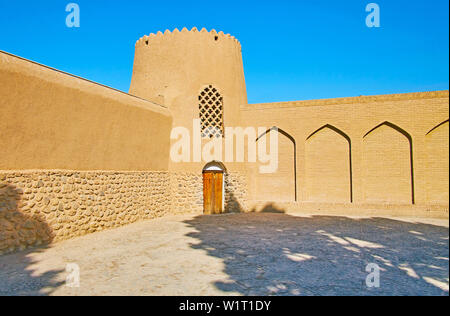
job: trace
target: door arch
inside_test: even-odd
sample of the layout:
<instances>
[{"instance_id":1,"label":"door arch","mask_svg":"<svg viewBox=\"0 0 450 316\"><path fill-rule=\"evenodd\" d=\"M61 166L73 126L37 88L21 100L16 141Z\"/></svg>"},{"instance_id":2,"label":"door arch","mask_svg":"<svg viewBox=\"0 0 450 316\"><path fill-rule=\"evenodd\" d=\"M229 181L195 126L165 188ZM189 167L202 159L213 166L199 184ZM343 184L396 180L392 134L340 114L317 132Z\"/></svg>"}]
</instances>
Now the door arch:
<instances>
[{"instance_id":1,"label":"door arch","mask_svg":"<svg viewBox=\"0 0 450 316\"><path fill-rule=\"evenodd\" d=\"M203 190L204 210L204 214L209 215L216 214L220 214L224 213L224 209L225 201L224 197L225 195L225 185L224 176L226 169L224 165L220 162L216 161L212 161L205 166L202 171L203 177Z\"/></svg>"},{"instance_id":2,"label":"door arch","mask_svg":"<svg viewBox=\"0 0 450 316\"><path fill-rule=\"evenodd\" d=\"M372 129L363 136L363 189L365 201L369 203L410 204L415 204L414 168L413 157L413 141L410 134L400 127L390 122L385 121Z\"/></svg>"},{"instance_id":3,"label":"door arch","mask_svg":"<svg viewBox=\"0 0 450 316\"><path fill-rule=\"evenodd\" d=\"M433 127L425 136L426 154L426 189L427 203L432 204L447 204L449 200L449 119Z\"/></svg>"},{"instance_id":4,"label":"door arch","mask_svg":"<svg viewBox=\"0 0 450 316\"><path fill-rule=\"evenodd\" d=\"M297 149L296 140L289 133L278 127L274 126L263 133L256 139L257 143L261 141L266 137L269 137L270 133L278 133L278 168L275 172L267 174L262 174L258 172L254 174L255 186L254 190L255 199L260 200L276 202L292 202L298 200L297 191Z\"/></svg>"},{"instance_id":5,"label":"door arch","mask_svg":"<svg viewBox=\"0 0 450 316\"><path fill-rule=\"evenodd\" d=\"M350 137L344 132L333 125L327 124L316 130L306 139L305 150L305 169L306 171L305 186L308 201L339 203L353 203L353 185L352 162L352 143Z\"/></svg>"}]
</instances>

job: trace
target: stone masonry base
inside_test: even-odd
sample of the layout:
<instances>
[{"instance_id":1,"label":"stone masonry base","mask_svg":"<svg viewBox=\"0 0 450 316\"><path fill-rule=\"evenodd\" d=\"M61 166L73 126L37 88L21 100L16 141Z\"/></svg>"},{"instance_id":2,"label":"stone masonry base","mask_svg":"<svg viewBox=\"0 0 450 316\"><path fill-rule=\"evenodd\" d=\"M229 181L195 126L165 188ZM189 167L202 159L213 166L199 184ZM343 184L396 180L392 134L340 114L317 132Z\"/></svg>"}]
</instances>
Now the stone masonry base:
<instances>
[{"instance_id":1,"label":"stone masonry base","mask_svg":"<svg viewBox=\"0 0 450 316\"><path fill-rule=\"evenodd\" d=\"M76 237L170 214L195 213L201 214L203 210L203 197L202 176L194 173L144 172L111 172L93 171L88 172L70 171L40 171L0 171L0 254ZM227 211L242 211L245 207L246 186L245 177L237 174L226 174L225 206Z\"/></svg>"},{"instance_id":2,"label":"stone masonry base","mask_svg":"<svg viewBox=\"0 0 450 316\"><path fill-rule=\"evenodd\" d=\"M72 171L41 171L0 171L0 254L21 250L31 247L72 238L83 235L168 215L190 213L203 214L203 190L202 175L193 173L92 171L88 172ZM265 212L323 214L368 216L405 216L449 218L448 206L392 205L322 204L317 203L277 202L247 200L247 176L237 173L226 173L225 178L225 212Z\"/></svg>"}]
</instances>

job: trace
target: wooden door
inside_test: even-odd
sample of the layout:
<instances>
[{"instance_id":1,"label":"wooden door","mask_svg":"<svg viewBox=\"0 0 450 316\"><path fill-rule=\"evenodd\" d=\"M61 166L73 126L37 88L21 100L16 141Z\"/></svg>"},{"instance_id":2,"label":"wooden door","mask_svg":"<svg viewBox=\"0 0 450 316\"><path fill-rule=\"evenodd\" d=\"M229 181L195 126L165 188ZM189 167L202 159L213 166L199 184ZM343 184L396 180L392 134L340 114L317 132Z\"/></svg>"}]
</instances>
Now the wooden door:
<instances>
[{"instance_id":1,"label":"wooden door","mask_svg":"<svg viewBox=\"0 0 450 316\"><path fill-rule=\"evenodd\" d=\"M215 190L214 194L215 202L215 206L214 210L215 210L214 214L219 214L223 213L223 199L222 201L223 195L223 173L215 173L214 176L214 190Z\"/></svg>"},{"instance_id":2,"label":"wooden door","mask_svg":"<svg viewBox=\"0 0 450 316\"><path fill-rule=\"evenodd\" d=\"M204 189L203 187L204 195L204 214L219 214L223 213L223 172L218 172L207 171L203 173L203 179Z\"/></svg>"}]
</instances>

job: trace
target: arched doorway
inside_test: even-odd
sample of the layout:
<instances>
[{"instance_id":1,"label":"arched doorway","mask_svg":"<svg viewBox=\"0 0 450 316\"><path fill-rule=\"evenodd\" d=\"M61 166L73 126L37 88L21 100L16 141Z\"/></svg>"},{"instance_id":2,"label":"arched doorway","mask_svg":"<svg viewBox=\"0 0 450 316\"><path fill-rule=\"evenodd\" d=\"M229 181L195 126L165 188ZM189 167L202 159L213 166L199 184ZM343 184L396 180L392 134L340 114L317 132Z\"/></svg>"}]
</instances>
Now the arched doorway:
<instances>
[{"instance_id":1,"label":"arched doorway","mask_svg":"<svg viewBox=\"0 0 450 316\"><path fill-rule=\"evenodd\" d=\"M224 211L224 197L225 189L224 174L226 170L225 167L221 162L214 161L207 164L203 169L203 186L204 208L204 214L210 215L213 214L222 214Z\"/></svg>"}]
</instances>

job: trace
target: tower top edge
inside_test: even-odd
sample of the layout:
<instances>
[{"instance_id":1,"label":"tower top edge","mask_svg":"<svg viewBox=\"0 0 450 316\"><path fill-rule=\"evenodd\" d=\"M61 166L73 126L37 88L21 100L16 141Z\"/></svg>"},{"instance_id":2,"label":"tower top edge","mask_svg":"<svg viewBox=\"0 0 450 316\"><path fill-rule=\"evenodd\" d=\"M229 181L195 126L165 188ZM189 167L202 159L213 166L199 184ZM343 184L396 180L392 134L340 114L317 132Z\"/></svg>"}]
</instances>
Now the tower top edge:
<instances>
[{"instance_id":1,"label":"tower top edge","mask_svg":"<svg viewBox=\"0 0 450 316\"><path fill-rule=\"evenodd\" d=\"M148 35L143 36L136 42L136 46L141 45L150 45L151 42L156 39L169 38L176 36L190 35L194 34L199 35L210 35L215 41L226 40L231 40L235 42L240 48L241 46L240 42L233 36L229 34L225 34L223 31L218 32L214 29L208 31L205 27L198 31L197 27L193 27L190 31L185 26L181 31L176 28L172 31L168 30L168 29L163 32L159 31L156 33L152 33Z\"/></svg>"}]
</instances>

